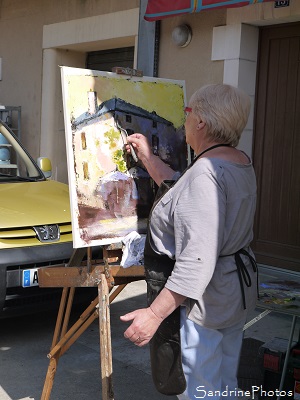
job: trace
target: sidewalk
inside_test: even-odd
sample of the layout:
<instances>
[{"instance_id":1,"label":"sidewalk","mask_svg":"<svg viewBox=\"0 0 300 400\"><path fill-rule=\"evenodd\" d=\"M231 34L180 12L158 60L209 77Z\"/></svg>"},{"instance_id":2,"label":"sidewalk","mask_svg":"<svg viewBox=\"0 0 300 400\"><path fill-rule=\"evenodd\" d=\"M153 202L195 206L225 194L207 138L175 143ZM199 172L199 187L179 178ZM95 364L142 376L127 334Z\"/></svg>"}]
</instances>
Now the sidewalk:
<instances>
[{"instance_id":1,"label":"sidewalk","mask_svg":"<svg viewBox=\"0 0 300 400\"><path fill-rule=\"evenodd\" d=\"M18 319L18 331L12 328L16 321L9 320L1 321L0 338L0 400L39 400L41 395L49 361L47 357L51 343L55 325L56 312L50 314ZM113 383L116 400L161 400L165 399L176 400L175 396L164 396L157 393L153 385L151 376L148 346L141 348L136 347L122 336L127 324L120 322L119 316L135 309L146 305L146 285L144 281L137 281L129 284L114 301L111 305L111 322L113 361ZM100 357L99 342L99 326L97 318L70 349L60 359L50 400L92 400L101 399ZM252 374L259 369L257 353L258 344L266 342L275 337L288 338L291 324L291 317L277 314L273 312L245 330L246 350L242 356L243 370L242 383L251 385L256 378ZM250 319L263 311L256 309ZM295 340L298 335L299 323L295 331ZM248 344L252 341L252 347Z\"/></svg>"}]
</instances>

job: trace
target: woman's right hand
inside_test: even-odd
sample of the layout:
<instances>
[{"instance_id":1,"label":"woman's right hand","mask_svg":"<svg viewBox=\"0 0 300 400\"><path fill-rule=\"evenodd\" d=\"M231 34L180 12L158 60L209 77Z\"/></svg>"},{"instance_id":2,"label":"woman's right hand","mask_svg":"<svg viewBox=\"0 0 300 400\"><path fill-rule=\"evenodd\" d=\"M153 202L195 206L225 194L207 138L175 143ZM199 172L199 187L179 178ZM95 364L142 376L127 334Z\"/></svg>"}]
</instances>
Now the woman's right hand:
<instances>
[{"instance_id":1,"label":"woman's right hand","mask_svg":"<svg viewBox=\"0 0 300 400\"><path fill-rule=\"evenodd\" d=\"M137 156L143 163L147 164L147 163L153 155L152 150L149 143L147 138L143 135L139 133L135 133L127 137L127 142L131 144L136 152ZM130 148L129 144L126 144L125 147L127 152L130 153Z\"/></svg>"},{"instance_id":2,"label":"woman's right hand","mask_svg":"<svg viewBox=\"0 0 300 400\"><path fill-rule=\"evenodd\" d=\"M160 157L153 154L152 149L146 137L140 133L135 133L127 137L128 144L125 145L125 148L128 153L130 153L130 148L129 144L133 147L139 160L141 161L151 177L156 183L159 186L163 180L168 179L172 179L174 175L175 171L160 158Z\"/></svg>"}]
</instances>

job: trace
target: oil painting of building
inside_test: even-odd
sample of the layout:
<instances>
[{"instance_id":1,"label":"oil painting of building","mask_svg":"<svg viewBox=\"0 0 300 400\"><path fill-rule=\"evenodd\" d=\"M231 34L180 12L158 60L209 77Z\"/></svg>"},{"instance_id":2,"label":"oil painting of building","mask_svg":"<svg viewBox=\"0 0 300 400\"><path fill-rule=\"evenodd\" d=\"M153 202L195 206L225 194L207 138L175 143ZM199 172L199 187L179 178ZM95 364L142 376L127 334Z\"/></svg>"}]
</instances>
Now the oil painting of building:
<instances>
[{"instance_id":1,"label":"oil painting of building","mask_svg":"<svg viewBox=\"0 0 300 400\"><path fill-rule=\"evenodd\" d=\"M142 88L150 89L144 78L139 78L138 85L130 79L103 72L104 85L94 85L87 90L83 90L79 100L70 107L72 95L69 75L66 81L63 73L63 86L68 166L74 247L101 245L117 242L132 231L146 233L147 220L158 187L148 174L142 162L126 152L124 148L126 141L124 133L128 135L137 132L144 134L150 143L153 152L176 171L183 171L187 163L187 153L183 126L184 120L184 84L173 82L177 96L177 114L182 114L180 122L161 114L160 109L151 105L151 95L147 106L145 101L138 101L139 97L146 99ZM163 82L156 86L150 79L153 89L158 88L157 94L165 103L170 93L170 82L166 83L166 96L162 96L164 86ZM103 94L108 79L113 81L114 91ZM83 83L88 73L85 69L81 76ZM124 91L124 79L127 84ZM137 95L132 97L132 91Z\"/></svg>"}]
</instances>

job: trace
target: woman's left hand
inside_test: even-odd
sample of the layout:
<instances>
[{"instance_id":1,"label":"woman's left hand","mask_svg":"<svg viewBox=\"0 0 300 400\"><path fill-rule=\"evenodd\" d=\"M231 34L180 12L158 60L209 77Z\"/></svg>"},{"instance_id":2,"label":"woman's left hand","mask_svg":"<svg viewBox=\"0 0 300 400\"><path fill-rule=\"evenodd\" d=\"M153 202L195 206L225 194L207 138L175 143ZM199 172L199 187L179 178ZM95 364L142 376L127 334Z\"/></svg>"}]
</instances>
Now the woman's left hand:
<instances>
[{"instance_id":1,"label":"woman's left hand","mask_svg":"<svg viewBox=\"0 0 300 400\"><path fill-rule=\"evenodd\" d=\"M124 337L128 339L138 346L141 347L147 344L151 339L155 333L159 326L162 321L162 319L158 317L152 312L150 308L142 308L144 309L139 309L124 315L119 318L124 322L133 321L124 333Z\"/></svg>"}]
</instances>

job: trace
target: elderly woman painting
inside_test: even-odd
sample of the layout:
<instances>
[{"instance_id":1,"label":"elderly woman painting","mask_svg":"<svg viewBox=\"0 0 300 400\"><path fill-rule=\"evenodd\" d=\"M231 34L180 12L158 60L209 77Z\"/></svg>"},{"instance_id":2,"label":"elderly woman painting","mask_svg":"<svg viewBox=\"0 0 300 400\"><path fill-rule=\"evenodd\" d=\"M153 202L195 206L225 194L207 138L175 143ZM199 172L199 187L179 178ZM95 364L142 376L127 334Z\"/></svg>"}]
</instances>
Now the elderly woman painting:
<instances>
[{"instance_id":1,"label":"elderly woman painting","mask_svg":"<svg viewBox=\"0 0 300 400\"><path fill-rule=\"evenodd\" d=\"M160 186L164 180L178 179L171 187L153 206L149 220L148 245L151 250L149 259L145 253L145 269L156 258L161 269L172 267L165 284L148 308L139 309L121 317L121 321L133 321L123 335L138 346L143 346L149 342L166 319L177 309L180 313L180 335L182 363L186 386L182 394L177 393L179 399L211 398L235 397L237 390L237 370L243 334L243 328L247 315L255 306L257 292L255 262L250 247L253 236L253 224L256 201L256 181L251 159L236 147L249 116L250 100L244 92L229 85L216 84L206 86L195 92L190 99L185 126L186 140L197 156L187 170L180 176L153 153L144 136L138 133L132 135L127 139L135 148L139 157L156 183Z\"/></svg>"}]
</instances>

